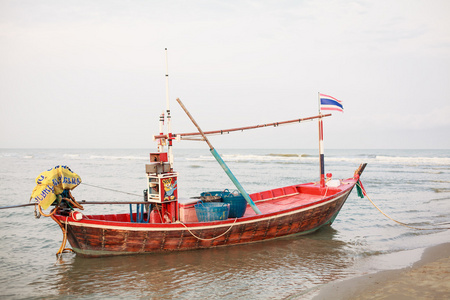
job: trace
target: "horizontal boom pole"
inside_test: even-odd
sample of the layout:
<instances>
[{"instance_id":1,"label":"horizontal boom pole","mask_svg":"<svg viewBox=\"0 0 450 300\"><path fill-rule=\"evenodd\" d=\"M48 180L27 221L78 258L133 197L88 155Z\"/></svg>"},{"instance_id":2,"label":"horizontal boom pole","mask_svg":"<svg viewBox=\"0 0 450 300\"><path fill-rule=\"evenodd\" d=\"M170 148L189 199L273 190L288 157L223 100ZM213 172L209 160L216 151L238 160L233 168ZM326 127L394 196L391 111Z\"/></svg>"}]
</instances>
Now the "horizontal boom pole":
<instances>
[{"instance_id":1,"label":"horizontal boom pole","mask_svg":"<svg viewBox=\"0 0 450 300\"><path fill-rule=\"evenodd\" d=\"M326 114L324 115L320 115L309 117L292 120L277 122L258 125L242 127L228 129L211 131L206 131L202 133L205 135L223 134L237 131L241 131L260 128L269 127L277 127L277 126L308 121L322 117L327 117L332 115L330 114ZM191 133L184 133L174 134L173 137L183 139L188 139L189 137L202 136L202 134L198 132L193 132ZM161 138L167 138L167 135L157 135L153 137L156 139Z\"/></svg>"}]
</instances>

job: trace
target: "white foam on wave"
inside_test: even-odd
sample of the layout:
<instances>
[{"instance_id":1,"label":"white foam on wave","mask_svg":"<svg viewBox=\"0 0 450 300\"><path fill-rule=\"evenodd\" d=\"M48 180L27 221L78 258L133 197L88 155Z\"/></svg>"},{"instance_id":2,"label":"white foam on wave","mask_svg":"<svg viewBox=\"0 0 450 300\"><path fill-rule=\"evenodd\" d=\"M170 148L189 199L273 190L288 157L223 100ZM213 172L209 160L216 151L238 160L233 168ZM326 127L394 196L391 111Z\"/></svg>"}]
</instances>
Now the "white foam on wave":
<instances>
[{"instance_id":1,"label":"white foam on wave","mask_svg":"<svg viewBox=\"0 0 450 300\"><path fill-rule=\"evenodd\" d=\"M189 161L213 161L214 159L214 157L212 156L204 156L202 155L198 157L187 157L186 160Z\"/></svg>"},{"instance_id":2,"label":"white foam on wave","mask_svg":"<svg viewBox=\"0 0 450 300\"><path fill-rule=\"evenodd\" d=\"M370 155L366 157L356 156L327 156L325 153L325 160L332 162L340 162L359 163L364 162L368 163L389 164L418 165L450 165L450 157L428 157L398 156ZM288 163L315 162L319 160L318 155L300 155L302 154L294 155L291 154L287 155L283 154L277 155L270 154L266 155L248 154L226 154L221 156L225 161L236 162L281 162ZM193 161L214 161L213 156L201 156L197 157L186 158L186 160Z\"/></svg>"},{"instance_id":3,"label":"white foam on wave","mask_svg":"<svg viewBox=\"0 0 450 300\"><path fill-rule=\"evenodd\" d=\"M390 163L393 162L395 163L412 164L416 165L421 164L444 165L450 165L450 158L448 157L408 157L386 156L378 156L377 155L376 160L382 162L386 162Z\"/></svg>"},{"instance_id":4,"label":"white foam on wave","mask_svg":"<svg viewBox=\"0 0 450 300\"><path fill-rule=\"evenodd\" d=\"M224 161L237 162L291 162L312 161L317 160L317 157L310 156L294 155L267 155L245 154L223 154L222 157ZM215 157L211 156L201 156L197 157L191 158L186 158L186 160L193 161L213 161Z\"/></svg>"},{"instance_id":5,"label":"white foam on wave","mask_svg":"<svg viewBox=\"0 0 450 300\"><path fill-rule=\"evenodd\" d=\"M80 155L78 154L64 154L63 157L66 158L75 159L79 159L80 157Z\"/></svg>"}]
</instances>

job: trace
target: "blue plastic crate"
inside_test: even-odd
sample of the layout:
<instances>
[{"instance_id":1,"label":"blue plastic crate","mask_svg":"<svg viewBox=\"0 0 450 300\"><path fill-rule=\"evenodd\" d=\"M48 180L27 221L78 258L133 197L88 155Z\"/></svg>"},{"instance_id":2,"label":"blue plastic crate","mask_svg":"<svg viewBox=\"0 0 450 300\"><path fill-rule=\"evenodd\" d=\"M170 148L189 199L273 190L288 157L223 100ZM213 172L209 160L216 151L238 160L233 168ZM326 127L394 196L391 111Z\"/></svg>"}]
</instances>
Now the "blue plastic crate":
<instances>
[{"instance_id":1,"label":"blue plastic crate","mask_svg":"<svg viewBox=\"0 0 450 300\"><path fill-rule=\"evenodd\" d=\"M199 203L195 205L195 209L197 217L200 222L208 222L222 220L226 220L228 217L230 209L230 204L219 202L205 202L205 203L200 201Z\"/></svg>"},{"instance_id":2,"label":"blue plastic crate","mask_svg":"<svg viewBox=\"0 0 450 300\"><path fill-rule=\"evenodd\" d=\"M229 203L230 207L229 218L238 218L242 217L245 213L247 206L247 202L243 196L239 193L235 194L236 193L230 193L230 194L223 197L223 203Z\"/></svg>"}]
</instances>

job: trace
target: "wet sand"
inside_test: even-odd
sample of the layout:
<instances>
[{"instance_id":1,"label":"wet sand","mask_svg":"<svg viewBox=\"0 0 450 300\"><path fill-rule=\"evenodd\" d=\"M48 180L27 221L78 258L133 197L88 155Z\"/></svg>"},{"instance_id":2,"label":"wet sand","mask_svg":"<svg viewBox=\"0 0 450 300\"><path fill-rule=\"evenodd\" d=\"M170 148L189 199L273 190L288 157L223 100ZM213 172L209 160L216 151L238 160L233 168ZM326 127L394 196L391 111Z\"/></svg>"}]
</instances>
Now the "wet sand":
<instances>
[{"instance_id":1,"label":"wet sand","mask_svg":"<svg viewBox=\"0 0 450 300\"><path fill-rule=\"evenodd\" d=\"M394 270L384 271L347 280L334 282L323 287L316 296L311 299L315 300L330 299L392 299L398 300L405 299L450 299L450 243L445 243L425 250L420 260L411 266L400 270Z\"/></svg>"}]
</instances>

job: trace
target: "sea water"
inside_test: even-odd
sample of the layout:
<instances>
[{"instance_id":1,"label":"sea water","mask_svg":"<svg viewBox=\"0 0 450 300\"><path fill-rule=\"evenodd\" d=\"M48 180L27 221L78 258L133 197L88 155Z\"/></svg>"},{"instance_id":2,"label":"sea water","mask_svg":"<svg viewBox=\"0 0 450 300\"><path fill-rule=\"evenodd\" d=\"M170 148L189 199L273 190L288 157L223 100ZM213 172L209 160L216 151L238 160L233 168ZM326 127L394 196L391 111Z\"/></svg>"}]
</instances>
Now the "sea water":
<instances>
[{"instance_id":1,"label":"sea water","mask_svg":"<svg viewBox=\"0 0 450 300\"><path fill-rule=\"evenodd\" d=\"M313 234L245 245L184 252L87 259L68 253L57 259L55 255L62 241L61 229L49 218L35 219L33 206L0 210L0 299L109 299L113 298L178 299L224 298L269 299L302 298L329 282L380 270L405 267L418 259L423 248L450 241L450 188L450 150L327 150L325 158L326 171L335 179L351 177L360 163L368 163L361 180L371 200L391 218L422 230L405 227L384 216L367 198L362 199L353 191L332 226L324 228ZM82 177L83 183L72 192L77 200L100 201L140 201L146 184L145 165L149 160L149 150L110 149L106 150L74 149L1 149L0 154L0 207L28 203L37 176L42 172L57 165L66 165ZM317 150L219 149L218 151L248 193L306 182L318 181L319 175ZM178 197L189 198L208 190L235 189L207 149L174 149L175 158L174 167L178 174ZM128 213L128 205L85 205L85 213Z\"/></svg>"}]
</instances>

